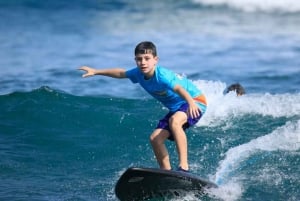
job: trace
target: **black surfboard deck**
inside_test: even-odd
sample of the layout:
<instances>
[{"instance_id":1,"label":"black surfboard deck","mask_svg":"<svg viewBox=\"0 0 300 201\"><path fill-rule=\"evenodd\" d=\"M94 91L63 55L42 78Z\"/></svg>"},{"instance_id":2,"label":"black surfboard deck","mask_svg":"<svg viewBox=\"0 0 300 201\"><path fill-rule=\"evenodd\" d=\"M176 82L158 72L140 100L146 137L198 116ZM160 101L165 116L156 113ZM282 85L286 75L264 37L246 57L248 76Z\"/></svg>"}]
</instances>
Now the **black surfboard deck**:
<instances>
[{"instance_id":1,"label":"black surfboard deck","mask_svg":"<svg viewBox=\"0 0 300 201\"><path fill-rule=\"evenodd\" d=\"M115 191L117 198L122 201L126 201L143 200L154 198L179 196L183 194L188 192L192 192L199 195L203 194L204 188L213 188L217 187L217 185L209 181L192 174L179 171L173 171L165 170L154 168L141 168L133 167L127 169L121 176L118 181L115 187Z\"/></svg>"}]
</instances>

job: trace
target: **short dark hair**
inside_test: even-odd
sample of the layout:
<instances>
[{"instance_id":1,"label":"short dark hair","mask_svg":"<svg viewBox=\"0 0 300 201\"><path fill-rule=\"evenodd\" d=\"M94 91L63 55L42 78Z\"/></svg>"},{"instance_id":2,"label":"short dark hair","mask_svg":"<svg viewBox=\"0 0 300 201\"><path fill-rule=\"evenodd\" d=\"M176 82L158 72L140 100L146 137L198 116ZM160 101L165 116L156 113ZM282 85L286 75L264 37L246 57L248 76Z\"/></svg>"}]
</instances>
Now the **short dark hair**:
<instances>
[{"instance_id":1,"label":"short dark hair","mask_svg":"<svg viewBox=\"0 0 300 201\"><path fill-rule=\"evenodd\" d=\"M135 55L140 54L147 54L149 53L153 55L153 56L157 56L157 52L156 47L152 42L148 41L144 41L140 43L136 46L135 51Z\"/></svg>"},{"instance_id":2,"label":"short dark hair","mask_svg":"<svg viewBox=\"0 0 300 201\"><path fill-rule=\"evenodd\" d=\"M242 85L238 83L233 83L235 84L230 85L227 89L226 93L229 93L231 91L235 91L237 95L241 95L245 94L245 90L242 86Z\"/></svg>"}]
</instances>

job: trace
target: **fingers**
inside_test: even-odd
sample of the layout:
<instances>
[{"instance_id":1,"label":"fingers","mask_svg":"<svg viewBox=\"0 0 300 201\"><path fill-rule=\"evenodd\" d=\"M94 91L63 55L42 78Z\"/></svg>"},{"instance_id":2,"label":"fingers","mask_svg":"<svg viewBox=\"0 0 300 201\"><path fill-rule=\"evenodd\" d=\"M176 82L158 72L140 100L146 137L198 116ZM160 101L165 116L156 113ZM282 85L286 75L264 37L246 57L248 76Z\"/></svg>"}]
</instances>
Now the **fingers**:
<instances>
[{"instance_id":1,"label":"fingers","mask_svg":"<svg viewBox=\"0 0 300 201\"><path fill-rule=\"evenodd\" d=\"M198 109L194 111L193 110L192 116L193 114L193 118L195 118L199 116L199 112Z\"/></svg>"},{"instance_id":2,"label":"fingers","mask_svg":"<svg viewBox=\"0 0 300 201\"><path fill-rule=\"evenodd\" d=\"M77 69L80 70L86 71L86 73L81 76L84 78L90 76L91 76L90 69L90 68L86 66L83 66Z\"/></svg>"},{"instance_id":3,"label":"fingers","mask_svg":"<svg viewBox=\"0 0 300 201\"><path fill-rule=\"evenodd\" d=\"M200 116L200 112L198 107L194 108L192 108L190 107L188 112L189 116L193 118L198 118L196 117Z\"/></svg>"},{"instance_id":4,"label":"fingers","mask_svg":"<svg viewBox=\"0 0 300 201\"><path fill-rule=\"evenodd\" d=\"M89 67L85 66L81 66L83 67L78 68L78 70L88 71Z\"/></svg>"}]
</instances>

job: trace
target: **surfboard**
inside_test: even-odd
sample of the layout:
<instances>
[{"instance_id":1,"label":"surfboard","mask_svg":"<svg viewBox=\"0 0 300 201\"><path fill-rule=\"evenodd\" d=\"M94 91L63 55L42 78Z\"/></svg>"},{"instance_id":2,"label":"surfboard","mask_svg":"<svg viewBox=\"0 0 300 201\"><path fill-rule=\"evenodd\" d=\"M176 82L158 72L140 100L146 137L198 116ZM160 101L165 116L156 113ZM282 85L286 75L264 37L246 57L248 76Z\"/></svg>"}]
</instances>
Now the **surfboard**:
<instances>
[{"instance_id":1,"label":"surfboard","mask_svg":"<svg viewBox=\"0 0 300 201\"><path fill-rule=\"evenodd\" d=\"M156 198L176 197L184 195L187 193L192 192L196 195L203 195L204 191L204 188L216 188L217 185L209 181L197 176L190 173L186 173L181 171L164 170L155 168L143 168L133 167L127 169L121 176L117 182L115 188L115 193L118 199L122 201L138 201L151 199Z\"/></svg>"}]
</instances>

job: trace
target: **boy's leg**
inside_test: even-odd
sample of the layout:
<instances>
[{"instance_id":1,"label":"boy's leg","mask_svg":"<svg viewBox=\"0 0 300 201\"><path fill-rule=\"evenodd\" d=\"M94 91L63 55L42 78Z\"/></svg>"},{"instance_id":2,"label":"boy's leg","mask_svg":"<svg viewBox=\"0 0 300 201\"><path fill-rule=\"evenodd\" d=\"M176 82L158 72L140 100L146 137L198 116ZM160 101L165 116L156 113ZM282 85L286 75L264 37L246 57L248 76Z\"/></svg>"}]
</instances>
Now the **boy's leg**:
<instances>
[{"instance_id":1,"label":"boy's leg","mask_svg":"<svg viewBox=\"0 0 300 201\"><path fill-rule=\"evenodd\" d=\"M151 144L157 160L161 169L163 169L170 170L171 168L170 160L169 159L169 155L165 145L165 141L169 136L170 135L168 131L163 129L155 129L153 133L151 134L150 139Z\"/></svg>"},{"instance_id":2,"label":"boy's leg","mask_svg":"<svg viewBox=\"0 0 300 201\"><path fill-rule=\"evenodd\" d=\"M176 145L178 153L179 161L179 165L182 169L187 170L189 169L188 162L188 156L187 139L186 135L182 127L187 121L187 115L185 112L177 111L169 120L169 125L170 129L172 132Z\"/></svg>"}]
</instances>

